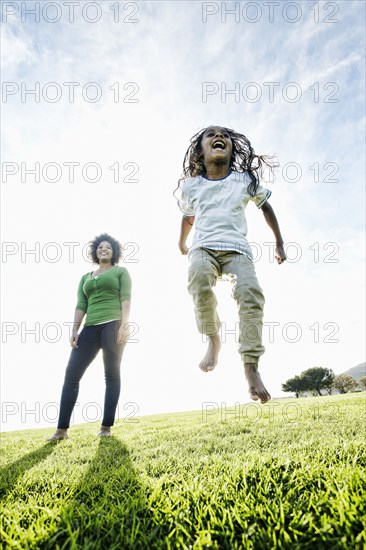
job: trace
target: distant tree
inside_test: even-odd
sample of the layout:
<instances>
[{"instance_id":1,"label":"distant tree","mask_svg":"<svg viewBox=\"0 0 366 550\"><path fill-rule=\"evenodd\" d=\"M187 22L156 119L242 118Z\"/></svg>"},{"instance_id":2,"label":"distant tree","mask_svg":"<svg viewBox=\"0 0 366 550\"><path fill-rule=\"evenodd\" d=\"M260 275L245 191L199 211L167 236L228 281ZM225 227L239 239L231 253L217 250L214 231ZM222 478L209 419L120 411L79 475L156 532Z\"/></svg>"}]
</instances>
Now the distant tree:
<instances>
[{"instance_id":1,"label":"distant tree","mask_svg":"<svg viewBox=\"0 0 366 550\"><path fill-rule=\"evenodd\" d=\"M366 391L366 376L364 376L360 378L359 382L360 386L364 388Z\"/></svg>"},{"instance_id":2,"label":"distant tree","mask_svg":"<svg viewBox=\"0 0 366 550\"><path fill-rule=\"evenodd\" d=\"M313 367L306 370L301 373L300 377L304 379L305 390L317 392L316 393L321 396L322 395L321 390L326 390L329 394L335 377L334 372L330 369L322 367Z\"/></svg>"},{"instance_id":3,"label":"distant tree","mask_svg":"<svg viewBox=\"0 0 366 550\"><path fill-rule=\"evenodd\" d=\"M351 376L347 374L341 374L334 377L333 386L336 389L342 394L344 394L353 390L357 388L358 384L355 379Z\"/></svg>"},{"instance_id":4,"label":"distant tree","mask_svg":"<svg viewBox=\"0 0 366 550\"><path fill-rule=\"evenodd\" d=\"M296 396L298 399L301 393L301 392L306 390L305 383L304 379L300 376L298 375L293 378L289 379L283 384L282 385L282 391L287 392L294 392Z\"/></svg>"}]
</instances>

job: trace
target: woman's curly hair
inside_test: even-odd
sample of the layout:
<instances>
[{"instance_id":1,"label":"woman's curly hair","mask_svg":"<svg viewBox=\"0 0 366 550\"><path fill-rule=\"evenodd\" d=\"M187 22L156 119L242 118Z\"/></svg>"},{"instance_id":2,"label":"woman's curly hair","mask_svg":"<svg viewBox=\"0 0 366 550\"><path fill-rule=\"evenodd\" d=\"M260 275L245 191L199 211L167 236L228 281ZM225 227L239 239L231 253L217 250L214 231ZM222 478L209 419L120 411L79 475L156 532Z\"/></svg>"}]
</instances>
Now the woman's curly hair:
<instances>
[{"instance_id":1,"label":"woman's curly hair","mask_svg":"<svg viewBox=\"0 0 366 550\"><path fill-rule=\"evenodd\" d=\"M89 242L89 249L88 254L91 259L95 264L99 264L99 260L97 256L97 250L100 243L104 241L108 241L112 248L113 253L111 261L112 265L118 264L119 261L122 256L122 247L120 243L115 239L106 233L102 233L93 240Z\"/></svg>"},{"instance_id":2,"label":"woman's curly hair","mask_svg":"<svg viewBox=\"0 0 366 550\"><path fill-rule=\"evenodd\" d=\"M232 142L232 154L230 162L230 170L234 172L248 172L251 182L248 187L248 191L251 196L255 196L257 189L259 185L259 181L263 174L264 165L272 171L278 164L272 161L273 157L262 155L256 155L250 142L245 135L239 133L231 129L223 127L222 129L228 133ZM185 179L197 176L205 176L206 170L203 160L203 156L201 144L204 133L210 128L216 127L212 125L201 130L192 137L184 158L183 165L183 172L178 184L178 188Z\"/></svg>"}]
</instances>

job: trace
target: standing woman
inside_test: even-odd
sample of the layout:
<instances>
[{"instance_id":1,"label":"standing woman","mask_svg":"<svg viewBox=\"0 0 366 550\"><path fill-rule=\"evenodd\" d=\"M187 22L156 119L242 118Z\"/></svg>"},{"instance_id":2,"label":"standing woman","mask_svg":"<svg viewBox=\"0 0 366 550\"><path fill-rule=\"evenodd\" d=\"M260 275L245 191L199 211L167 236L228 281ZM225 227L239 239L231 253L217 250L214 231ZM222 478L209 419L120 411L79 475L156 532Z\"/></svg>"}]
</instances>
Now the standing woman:
<instances>
[{"instance_id":1,"label":"standing woman","mask_svg":"<svg viewBox=\"0 0 366 550\"><path fill-rule=\"evenodd\" d=\"M72 333L70 340L72 350L66 370L64 383L61 396L60 412L57 430L48 441L66 439L71 417L78 395L80 381L86 370L101 349L103 350L103 357L106 388L105 392L104 415L98 436L111 436L110 427L114 425L115 414L120 393L120 365L124 348L128 338L128 323L130 310L131 288L131 278L126 268L117 265L121 255L121 244L109 235L105 233L96 237L90 244L90 252L93 262L97 265L97 269L84 275L80 280L77 296L77 302ZM84 326L79 335L79 328L86 315Z\"/></svg>"}]
</instances>

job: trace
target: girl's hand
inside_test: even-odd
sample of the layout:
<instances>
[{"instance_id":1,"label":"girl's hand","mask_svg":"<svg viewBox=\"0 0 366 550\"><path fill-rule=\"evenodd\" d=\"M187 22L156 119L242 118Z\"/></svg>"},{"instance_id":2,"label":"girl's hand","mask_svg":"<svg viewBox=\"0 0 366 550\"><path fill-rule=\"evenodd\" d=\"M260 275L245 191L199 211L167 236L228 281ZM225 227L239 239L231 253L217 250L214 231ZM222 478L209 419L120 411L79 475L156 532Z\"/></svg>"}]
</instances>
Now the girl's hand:
<instances>
[{"instance_id":1,"label":"girl's hand","mask_svg":"<svg viewBox=\"0 0 366 550\"><path fill-rule=\"evenodd\" d=\"M126 344L128 341L130 334L130 327L129 323L126 323L120 327L117 334L117 343L120 344Z\"/></svg>"},{"instance_id":2,"label":"girl's hand","mask_svg":"<svg viewBox=\"0 0 366 550\"><path fill-rule=\"evenodd\" d=\"M73 330L72 334L70 338L70 344L72 348L78 349L78 345L77 345L79 337L78 331L77 330Z\"/></svg>"},{"instance_id":3,"label":"girl's hand","mask_svg":"<svg viewBox=\"0 0 366 550\"><path fill-rule=\"evenodd\" d=\"M275 257L278 264L279 264L283 263L286 259L286 252L285 254L284 248L282 244L277 244L275 248Z\"/></svg>"},{"instance_id":4,"label":"girl's hand","mask_svg":"<svg viewBox=\"0 0 366 550\"><path fill-rule=\"evenodd\" d=\"M185 243L179 243L179 248L181 252L182 255L187 255L189 250Z\"/></svg>"}]
</instances>

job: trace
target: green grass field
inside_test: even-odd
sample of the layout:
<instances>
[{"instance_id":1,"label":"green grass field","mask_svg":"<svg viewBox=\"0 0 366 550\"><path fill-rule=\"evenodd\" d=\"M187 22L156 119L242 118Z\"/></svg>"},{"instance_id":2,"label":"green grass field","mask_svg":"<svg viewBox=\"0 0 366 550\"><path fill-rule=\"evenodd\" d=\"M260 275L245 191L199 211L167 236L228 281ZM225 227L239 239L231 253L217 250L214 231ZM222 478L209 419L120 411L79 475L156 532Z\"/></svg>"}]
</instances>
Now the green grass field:
<instances>
[{"instance_id":1,"label":"green grass field","mask_svg":"<svg viewBox=\"0 0 366 550\"><path fill-rule=\"evenodd\" d=\"M68 440L50 444L45 441L54 429L4 433L1 438L0 511L2 548L37 549L220 549L333 549L364 550L366 546L366 458L365 445L366 405L365 392L335 396L277 400L265 405L243 405L230 410L208 407L207 411L143 417L136 422L118 422L111 438L96 438L97 424L72 426Z\"/></svg>"}]
</instances>

